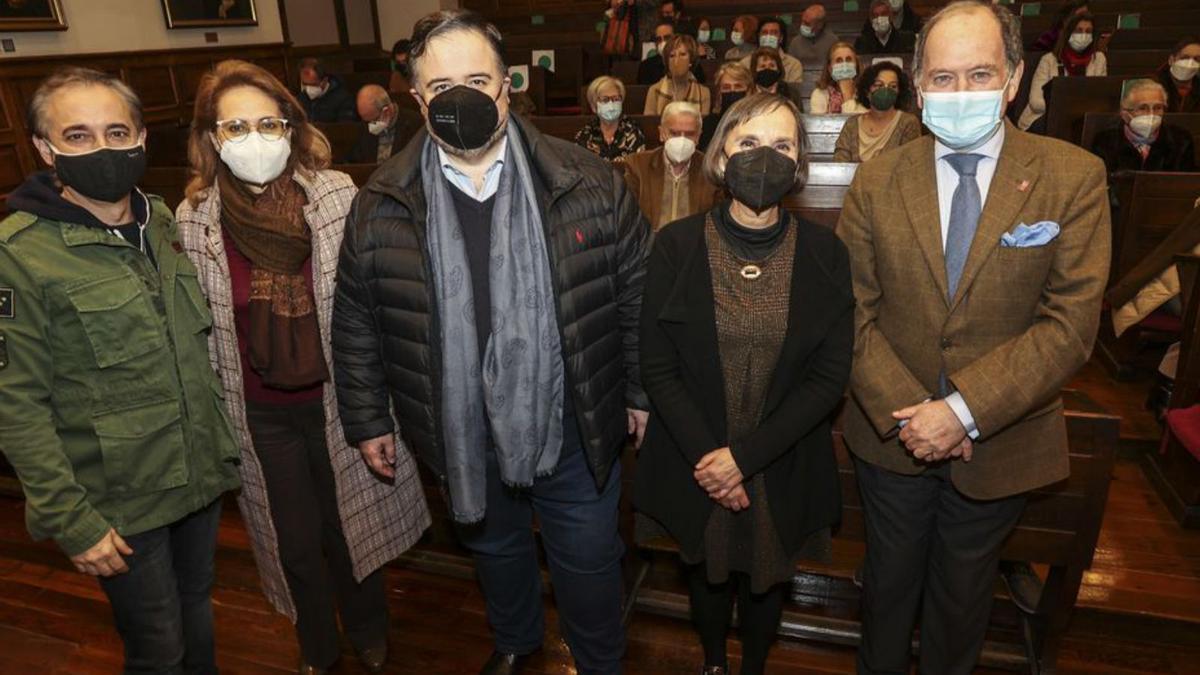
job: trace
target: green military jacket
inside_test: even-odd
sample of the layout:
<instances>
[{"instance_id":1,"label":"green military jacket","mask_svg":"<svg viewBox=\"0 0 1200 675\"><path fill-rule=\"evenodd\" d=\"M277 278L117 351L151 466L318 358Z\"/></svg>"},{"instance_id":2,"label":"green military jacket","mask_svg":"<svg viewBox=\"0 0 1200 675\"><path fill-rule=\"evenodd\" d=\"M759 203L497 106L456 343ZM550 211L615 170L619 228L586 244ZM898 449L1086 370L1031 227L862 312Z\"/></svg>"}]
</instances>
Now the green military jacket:
<instances>
[{"instance_id":1,"label":"green military jacket","mask_svg":"<svg viewBox=\"0 0 1200 675\"><path fill-rule=\"evenodd\" d=\"M159 266L118 235L97 227L57 222L19 211L0 222L0 448L18 473L25 495L27 528L36 539L53 538L69 556L82 553L98 542L110 527L125 536L167 525L211 503L224 492L238 487L237 450L226 415L219 379L210 365L207 342L212 320L193 266L184 253L172 212L153 196L144 238Z\"/></svg>"}]
</instances>

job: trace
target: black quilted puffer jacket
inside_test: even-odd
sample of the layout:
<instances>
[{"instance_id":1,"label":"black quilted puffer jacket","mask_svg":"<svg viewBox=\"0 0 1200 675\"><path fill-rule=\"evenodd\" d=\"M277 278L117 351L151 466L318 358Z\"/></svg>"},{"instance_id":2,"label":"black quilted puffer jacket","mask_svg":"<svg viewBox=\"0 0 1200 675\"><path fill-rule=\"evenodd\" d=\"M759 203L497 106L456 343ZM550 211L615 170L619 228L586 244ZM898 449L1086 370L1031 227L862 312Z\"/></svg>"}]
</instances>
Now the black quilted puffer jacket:
<instances>
[{"instance_id":1,"label":"black quilted puffer jacket","mask_svg":"<svg viewBox=\"0 0 1200 675\"><path fill-rule=\"evenodd\" d=\"M438 315L426 245L426 204L420 172L420 155L428 134L423 131L398 155L381 166L357 196L346 222L333 316L332 345L339 407L345 435L351 444L393 432L390 402L406 444L441 477L446 476L442 431L440 321L459 320ZM546 232L567 381L584 447L597 485L603 486L627 436L626 407L649 408L639 377L638 327L649 228L619 174L609 165L579 146L541 134L529 123L513 115L528 152Z\"/></svg>"}]
</instances>

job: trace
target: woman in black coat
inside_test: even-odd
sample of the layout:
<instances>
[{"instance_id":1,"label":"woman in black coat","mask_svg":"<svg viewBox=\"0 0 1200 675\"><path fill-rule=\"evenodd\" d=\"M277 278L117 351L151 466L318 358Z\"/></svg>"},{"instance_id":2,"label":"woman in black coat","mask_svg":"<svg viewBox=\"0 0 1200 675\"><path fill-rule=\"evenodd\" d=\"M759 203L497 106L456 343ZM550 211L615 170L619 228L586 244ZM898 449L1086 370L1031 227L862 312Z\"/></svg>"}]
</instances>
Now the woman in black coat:
<instances>
[{"instance_id":1,"label":"woman in black coat","mask_svg":"<svg viewBox=\"0 0 1200 675\"><path fill-rule=\"evenodd\" d=\"M736 592L743 647L742 674L761 673L779 621L786 588L799 557L828 550L829 527L840 518L839 481L830 425L849 378L853 337L853 302L847 251L830 229L791 216L779 205L785 194L804 184L807 166L800 113L793 103L780 97L757 93L733 105L721 120L705 158L705 174L734 197L706 212L672 223L658 233L648 264L641 325L642 380L652 403L650 423L638 461L634 492L635 508L664 528L678 543L688 570L693 616L705 650L705 673L726 674L725 642Z\"/></svg>"}]
</instances>

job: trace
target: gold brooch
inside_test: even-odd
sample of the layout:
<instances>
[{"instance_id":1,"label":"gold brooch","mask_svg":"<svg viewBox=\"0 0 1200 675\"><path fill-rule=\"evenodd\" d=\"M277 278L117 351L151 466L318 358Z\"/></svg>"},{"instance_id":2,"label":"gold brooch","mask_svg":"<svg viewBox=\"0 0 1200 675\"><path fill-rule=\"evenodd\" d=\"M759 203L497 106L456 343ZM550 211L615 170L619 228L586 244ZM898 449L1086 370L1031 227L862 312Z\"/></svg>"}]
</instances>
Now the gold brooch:
<instances>
[{"instance_id":1,"label":"gold brooch","mask_svg":"<svg viewBox=\"0 0 1200 675\"><path fill-rule=\"evenodd\" d=\"M750 280L754 280L762 276L762 270L758 265L745 265L741 270L741 276L746 279Z\"/></svg>"}]
</instances>

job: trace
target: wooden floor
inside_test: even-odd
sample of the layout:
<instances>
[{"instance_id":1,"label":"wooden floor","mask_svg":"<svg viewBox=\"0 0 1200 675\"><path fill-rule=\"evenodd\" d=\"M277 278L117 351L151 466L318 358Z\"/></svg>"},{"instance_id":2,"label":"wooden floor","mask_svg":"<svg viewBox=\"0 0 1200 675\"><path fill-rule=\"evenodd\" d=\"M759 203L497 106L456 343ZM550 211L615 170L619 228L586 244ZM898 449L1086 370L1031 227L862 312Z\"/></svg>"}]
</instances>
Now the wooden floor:
<instances>
[{"instance_id":1,"label":"wooden floor","mask_svg":"<svg viewBox=\"0 0 1200 675\"><path fill-rule=\"evenodd\" d=\"M1091 363L1073 383L1123 418L1122 439L1129 442L1116 468L1095 564L1084 580L1077 611L1059 665L1062 673L1150 674L1200 674L1200 531L1185 531L1176 525L1141 472L1139 454L1158 434L1155 421L1141 407L1146 383L1114 383ZM121 651L106 601L94 580L77 574L53 544L32 544L25 532L20 500L0 497L0 673L66 674L115 673L120 671ZM481 594L471 580L431 575L397 563L387 570L389 601L392 614L390 673L464 674L476 672L491 650ZM294 673L298 655L290 623L272 611L261 593L245 533L237 513L227 507L219 534L218 581L214 594L219 662L223 673ZM686 622L638 613L630 629L625 672L640 675L695 672L702 654ZM852 673L854 656L852 649L783 641L772 651L770 673ZM552 600L546 599L548 636L545 649L534 659L530 672L559 675L574 672L558 633ZM348 651L338 672L363 673ZM843 555L843 566L852 564L853 553ZM729 646L736 662L736 639Z\"/></svg>"}]
</instances>

